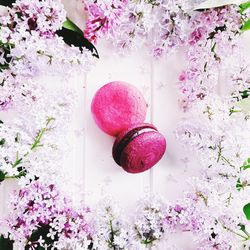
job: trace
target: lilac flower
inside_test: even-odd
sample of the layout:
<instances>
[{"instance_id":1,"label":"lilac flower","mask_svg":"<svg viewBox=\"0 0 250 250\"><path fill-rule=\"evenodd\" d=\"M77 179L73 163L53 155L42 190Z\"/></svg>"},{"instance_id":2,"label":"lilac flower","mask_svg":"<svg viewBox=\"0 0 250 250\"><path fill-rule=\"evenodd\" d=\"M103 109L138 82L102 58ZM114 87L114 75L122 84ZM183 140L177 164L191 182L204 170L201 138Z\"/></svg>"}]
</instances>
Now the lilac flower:
<instances>
[{"instance_id":1,"label":"lilac flower","mask_svg":"<svg viewBox=\"0 0 250 250\"><path fill-rule=\"evenodd\" d=\"M89 16L86 25L85 36L92 41L96 41L98 39L103 37L110 40L119 49L128 49L141 47L142 44L149 46L155 56L160 56L164 52L168 52L184 43L186 36L186 31L189 19L188 15L185 11L187 5L185 1L162 1L158 0L148 1L135 1L121 0L103 1L99 0L94 2L85 0L84 3ZM157 29L157 33L153 31Z\"/></svg>"},{"instance_id":2,"label":"lilac flower","mask_svg":"<svg viewBox=\"0 0 250 250\"><path fill-rule=\"evenodd\" d=\"M21 1L19 0L14 3L12 13L18 13L19 22L16 23L17 27L21 24L26 26L28 31L39 31L41 36L45 36L46 37L51 35L55 33L55 31L61 28L63 23L66 18L66 13L61 3L56 1L56 2L51 0L47 1L43 1L33 0L32 2L28 1ZM14 19L17 18L13 16Z\"/></svg>"},{"instance_id":3,"label":"lilac flower","mask_svg":"<svg viewBox=\"0 0 250 250\"><path fill-rule=\"evenodd\" d=\"M96 42L97 38L99 38L105 35L111 34L114 33L119 24L119 20L122 13L128 2L128 0L110 0L106 1L100 0L94 2L90 0L84 0L85 7L88 12L89 16L86 24L86 28L84 32L86 38L87 38L91 41L92 41Z\"/></svg>"},{"instance_id":4,"label":"lilac flower","mask_svg":"<svg viewBox=\"0 0 250 250\"><path fill-rule=\"evenodd\" d=\"M134 249L134 241L132 232L130 226L122 214L120 208L116 205L114 201L107 198L104 200L99 202L95 211L94 209L93 220L93 224L94 230L92 242L92 248L90 249L97 250L102 250L115 249L119 250L128 249Z\"/></svg>"},{"instance_id":5,"label":"lilac flower","mask_svg":"<svg viewBox=\"0 0 250 250\"><path fill-rule=\"evenodd\" d=\"M73 71L78 73L88 71L93 61L91 54L87 50L83 50L81 54L77 47L67 47L62 38L54 33L61 28L66 18L66 13L60 1L42 1L36 0L28 1L23 1L17 0L6 16L0 16L1 27L0 34L0 110L6 109L15 106L16 101L24 96L33 103L37 98L34 94L34 86L32 86L34 79L46 73L61 75L64 79L69 77Z\"/></svg>"},{"instance_id":6,"label":"lilac flower","mask_svg":"<svg viewBox=\"0 0 250 250\"><path fill-rule=\"evenodd\" d=\"M248 192L248 183L250 183L247 172L241 170L242 163L249 157L249 120L245 114L241 112L230 114L230 109L234 105L234 101L227 97L222 98L214 94L206 99L195 104L192 109L192 121L183 121L177 131L178 139L190 150L196 153L201 166L199 178L191 178L189 182L192 189L180 203L186 213L183 217L184 221L188 218L193 218L187 223L182 223L184 229L193 232L199 249L215 249L233 249L241 246L241 240L248 241L247 230L248 223L242 211L243 205L249 201Z\"/></svg>"},{"instance_id":7,"label":"lilac flower","mask_svg":"<svg viewBox=\"0 0 250 250\"><path fill-rule=\"evenodd\" d=\"M230 62L234 60L238 45L238 37L241 25L241 16L236 6L231 5L224 7L212 9L194 14L190 21L191 30L188 39L188 44L189 46L187 54L188 65L186 70L182 72L179 78L179 83L180 89L183 94L183 99L181 102L181 107L186 111L191 107L194 102L204 99L207 95L213 94L218 83L219 71L221 69Z\"/></svg>"},{"instance_id":8,"label":"lilac flower","mask_svg":"<svg viewBox=\"0 0 250 250\"><path fill-rule=\"evenodd\" d=\"M149 247L156 246L164 236L164 233L169 233L169 231L166 231L164 224L164 219L166 215L166 206L160 198L151 196L153 197L148 197L143 199L138 202L134 225L135 236L140 242L142 246Z\"/></svg>"},{"instance_id":9,"label":"lilac flower","mask_svg":"<svg viewBox=\"0 0 250 250\"><path fill-rule=\"evenodd\" d=\"M1 103L0 104L0 111L3 111L7 110L11 107L12 103L11 97L10 97Z\"/></svg>"},{"instance_id":10,"label":"lilac flower","mask_svg":"<svg viewBox=\"0 0 250 250\"><path fill-rule=\"evenodd\" d=\"M92 230L87 220L87 216L89 212L89 208L84 208L79 210L75 210L70 200L62 195L59 191L53 184L49 185L42 184L38 181L36 181L18 191L12 198L10 206L10 211L13 211L6 220L11 239L15 240L20 248L28 247L28 249L33 249L34 246L49 247L49 249L57 248L58 249L75 249L74 246L81 246L83 247L89 244L88 239L91 236Z\"/></svg>"}]
</instances>

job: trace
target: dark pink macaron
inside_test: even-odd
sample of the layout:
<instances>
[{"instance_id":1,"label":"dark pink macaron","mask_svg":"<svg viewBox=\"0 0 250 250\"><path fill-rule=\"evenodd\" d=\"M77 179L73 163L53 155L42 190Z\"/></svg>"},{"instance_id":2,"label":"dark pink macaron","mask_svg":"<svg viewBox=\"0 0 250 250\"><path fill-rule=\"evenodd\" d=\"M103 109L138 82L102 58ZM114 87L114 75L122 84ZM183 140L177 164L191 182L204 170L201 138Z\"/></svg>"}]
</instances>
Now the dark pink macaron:
<instances>
[{"instance_id":1,"label":"dark pink macaron","mask_svg":"<svg viewBox=\"0 0 250 250\"><path fill-rule=\"evenodd\" d=\"M137 88L130 84L124 82L118 81L114 81L116 82L111 82L105 85L97 91L92 101L91 108L92 114L95 121L101 130L112 136L116 136L124 130L131 126L132 124L143 123L146 117L147 105L145 100L142 94Z\"/></svg>"},{"instance_id":2,"label":"dark pink macaron","mask_svg":"<svg viewBox=\"0 0 250 250\"><path fill-rule=\"evenodd\" d=\"M152 167L161 159L164 154L166 150L166 141L163 135L151 124L142 123L144 124L140 124L134 125L120 133L115 142L113 146L113 157L116 163L122 167L126 171L130 173L140 173L146 171Z\"/></svg>"}]
</instances>

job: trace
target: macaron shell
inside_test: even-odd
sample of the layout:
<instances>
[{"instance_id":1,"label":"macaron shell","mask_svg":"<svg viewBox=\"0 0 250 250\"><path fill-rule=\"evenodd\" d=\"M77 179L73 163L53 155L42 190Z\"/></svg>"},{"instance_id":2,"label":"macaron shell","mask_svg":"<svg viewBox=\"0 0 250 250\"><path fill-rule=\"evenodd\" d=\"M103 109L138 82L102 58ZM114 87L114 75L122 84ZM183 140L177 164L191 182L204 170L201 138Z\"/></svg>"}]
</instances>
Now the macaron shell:
<instances>
[{"instance_id":1,"label":"macaron shell","mask_svg":"<svg viewBox=\"0 0 250 250\"><path fill-rule=\"evenodd\" d=\"M146 102L143 96L139 90L132 85L124 82L112 82L105 85L100 89L97 92L93 99L91 106L91 110L95 121L99 128L108 134L114 136L118 135L121 131L136 123L141 123L145 120L147 108Z\"/></svg>"},{"instance_id":2,"label":"macaron shell","mask_svg":"<svg viewBox=\"0 0 250 250\"><path fill-rule=\"evenodd\" d=\"M119 144L129 132L135 129L140 129L138 130L146 128L153 129L156 131L158 131L156 127L153 125L149 123L136 123L138 124L134 124L129 127L121 132L116 138L113 148L113 150L114 152L116 148Z\"/></svg>"},{"instance_id":3,"label":"macaron shell","mask_svg":"<svg viewBox=\"0 0 250 250\"><path fill-rule=\"evenodd\" d=\"M140 173L145 171L149 169L155 165L161 159L164 154L166 150L166 141L163 135L156 131L148 132L143 133L135 138L126 146L121 155L120 161L120 165L124 168L124 170L130 173Z\"/></svg>"}]
</instances>

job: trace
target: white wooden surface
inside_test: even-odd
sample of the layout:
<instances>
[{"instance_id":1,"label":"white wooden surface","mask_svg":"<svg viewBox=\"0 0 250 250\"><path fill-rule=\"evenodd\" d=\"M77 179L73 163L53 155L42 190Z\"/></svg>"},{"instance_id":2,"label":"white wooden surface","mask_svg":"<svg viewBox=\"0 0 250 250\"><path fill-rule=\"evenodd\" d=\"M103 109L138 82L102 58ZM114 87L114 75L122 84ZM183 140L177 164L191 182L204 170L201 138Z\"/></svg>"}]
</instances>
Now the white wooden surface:
<instances>
[{"instance_id":1,"label":"white wooden surface","mask_svg":"<svg viewBox=\"0 0 250 250\"><path fill-rule=\"evenodd\" d=\"M144 50L138 52L127 56L121 57L114 54L107 44L103 43L98 46L101 58L92 72L85 76L74 76L74 85L78 88L80 95L80 99L72 123L72 128L71 143L75 146L65 164L66 167L72 171L72 181L76 181L83 185L85 202L90 205L94 204L105 195L112 195L129 214L135 207L135 202L141 197L150 192L159 193L168 200L175 200L182 197L182 193L186 188L185 180L190 176L197 175L199 170L198 164L195 164L195 159L191 159L190 165L186 163L185 153L175 138L174 133L176 126L183 116L178 107L178 89L176 83L178 76L184 64L184 59L182 51L167 57L160 60L156 60L147 56ZM116 165L112 158L112 146L114 138L100 131L93 121L90 111L90 105L94 94L102 85L114 80L120 80L129 82L139 88L144 94L149 106L148 111L147 122L152 122L167 139L167 152L159 163L151 170L141 174L133 175L126 173L120 167ZM0 200L3 201L0 205L0 217L7 213L6 202L11 192L15 186L15 182L13 181L0 186ZM196 248L191 244L190 235L184 234L172 239L171 241L177 241L180 249L191 250ZM160 249L168 249L169 242L164 242ZM245 38L246 45L249 48L250 37ZM76 12L81 13L81 9L74 7ZM82 20L76 16L74 20Z\"/></svg>"}]
</instances>

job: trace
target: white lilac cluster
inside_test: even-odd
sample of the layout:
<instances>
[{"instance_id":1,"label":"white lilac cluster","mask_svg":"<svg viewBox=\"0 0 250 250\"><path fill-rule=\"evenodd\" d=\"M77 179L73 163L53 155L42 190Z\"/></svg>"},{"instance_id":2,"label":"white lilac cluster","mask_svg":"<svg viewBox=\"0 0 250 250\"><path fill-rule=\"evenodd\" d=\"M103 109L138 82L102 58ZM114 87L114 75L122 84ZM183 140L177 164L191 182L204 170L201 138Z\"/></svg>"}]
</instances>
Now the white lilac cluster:
<instances>
[{"instance_id":1,"label":"white lilac cluster","mask_svg":"<svg viewBox=\"0 0 250 250\"><path fill-rule=\"evenodd\" d=\"M88 51L83 49L81 54L79 48L67 46L64 42L62 38L57 35L56 31L62 27L63 23L66 19L66 13L60 1L44 1L35 0L31 1L16 1L13 5L13 7L8 10L8 14L0 17L0 80L1 84L0 105L1 110L6 110L14 104L21 105L17 103L19 98L28 94L27 99L31 101L36 98L33 94L35 82L34 77L48 73L56 75L63 75L66 79L72 72L83 73L88 71L92 63L92 56Z\"/></svg>"},{"instance_id":2,"label":"white lilac cluster","mask_svg":"<svg viewBox=\"0 0 250 250\"><path fill-rule=\"evenodd\" d=\"M187 13L188 3L184 1L161 1L159 6L159 10L153 10L158 12L158 17L155 24L154 29L157 32L153 32L152 36L153 36L152 42L151 46L153 51L153 55L157 57L170 52L174 49L178 48L186 43L187 37L187 33L189 29L189 14Z\"/></svg>"},{"instance_id":3,"label":"white lilac cluster","mask_svg":"<svg viewBox=\"0 0 250 250\"><path fill-rule=\"evenodd\" d=\"M19 184L24 185L35 179L39 176L43 180L47 181L51 179L51 174L56 172L56 168L60 166L63 151L58 146L60 139L55 144L50 141L54 138L50 136L53 129L54 118L49 118L44 121L43 127L33 133L25 125L22 120L16 120L12 123L7 122L0 124L1 156L0 172L1 178L1 182L7 179L20 179ZM43 170L46 164L46 172Z\"/></svg>"},{"instance_id":4,"label":"white lilac cluster","mask_svg":"<svg viewBox=\"0 0 250 250\"><path fill-rule=\"evenodd\" d=\"M21 167L24 160L24 156L29 154L32 146L33 141L31 137L23 131L22 126L19 127L17 123L11 127L1 122L0 127L0 144L1 150L0 161L0 165L1 181L5 180L4 179L13 177L14 178L18 176L20 177L26 174L25 169ZM21 168L20 170L19 165Z\"/></svg>"},{"instance_id":5,"label":"white lilac cluster","mask_svg":"<svg viewBox=\"0 0 250 250\"><path fill-rule=\"evenodd\" d=\"M67 133L77 99L76 86L70 74L83 74L89 70L93 60L91 54L84 50L80 52L79 48L67 46L61 37L56 34L57 30L61 28L66 18L66 13L60 1L45 1L34 0L30 1L16 1L6 14L0 17L0 110L5 113L1 130L1 157L5 160L1 163L0 168L2 179L7 178L21 177L20 184L24 185L28 182L37 178L47 181L54 179L54 174L60 169L68 148L66 138ZM43 171L45 166L48 171ZM9 112L4 111L11 111L8 118ZM19 135L20 139L15 135Z\"/></svg>"},{"instance_id":6,"label":"white lilac cluster","mask_svg":"<svg viewBox=\"0 0 250 250\"><path fill-rule=\"evenodd\" d=\"M135 250L158 249L159 244L168 237L171 233L176 232L176 228L179 226L180 220L179 212L177 214L177 206L174 208L164 202L162 198L157 195L153 196L147 196L137 202L136 209L131 216L127 217L124 216L121 208L115 203L113 199L107 198L97 204L97 209L93 211L92 218L92 225L94 230L91 247L90 249L97 250L102 249ZM190 220L186 217L186 224Z\"/></svg>"},{"instance_id":7,"label":"white lilac cluster","mask_svg":"<svg viewBox=\"0 0 250 250\"><path fill-rule=\"evenodd\" d=\"M200 228L196 232L199 249L235 249L243 245L249 246L249 235L247 231L249 224L243 212L243 206L249 202L249 182L250 184L248 169L244 170L243 165L250 155L250 137L249 132L250 126L249 115L237 108L237 112L233 112L237 103L229 96L224 98L214 95L195 104L192 110L191 120L183 121L177 131L178 139L193 152L196 152L196 156L201 164L201 178L190 180L194 192L187 197L192 198L192 203L188 202L192 206L191 210L193 210L193 203L196 203L195 208L195 212L203 222Z\"/></svg>"},{"instance_id":8,"label":"white lilac cluster","mask_svg":"<svg viewBox=\"0 0 250 250\"><path fill-rule=\"evenodd\" d=\"M235 57L238 57L240 52L239 37L242 17L239 11L239 7L234 5L224 7L206 10L206 11L195 13L190 20L190 26L191 28L187 43L189 45L186 56L188 64L186 69L179 75L179 85L183 95L183 98L181 102L181 106L185 112L191 107L194 102L202 100L208 95L212 95L217 91L217 87L220 71L225 68L231 67L233 68L235 64Z\"/></svg>"},{"instance_id":9,"label":"white lilac cluster","mask_svg":"<svg viewBox=\"0 0 250 250\"><path fill-rule=\"evenodd\" d=\"M152 197L148 197L143 199L139 201L136 210L136 215L134 219L134 229L136 238L140 243L146 247L151 247L157 245L159 241L164 239L165 227L165 223L167 208L166 204L158 197Z\"/></svg>"},{"instance_id":10,"label":"white lilac cluster","mask_svg":"<svg viewBox=\"0 0 250 250\"><path fill-rule=\"evenodd\" d=\"M133 245L132 232L130 226L123 216L120 209L114 202L108 198L98 203L97 208L94 212L94 219L93 223L94 231L92 242L92 248L90 249L97 250L103 250L114 249L118 250L129 249L133 249Z\"/></svg>"},{"instance_id":11,"label":"white lilac cluster","mask_svg":"<svg viewBox=\"0 0 250 250\"><path fill-rule=\"evenodd\" d=\"M12 10L10 14L10 18L14 21L17 28L28 31L38 31L40 34L40 36L49 37L54 36L55 32L62 27L62 24L65 20L66 16L66 12L61 2L59 1L54 1L50 0L44 1L40 1L36 0L31 2L27 0L25 1L16 1L13 5ZM18 21L19 22L15 22L17 17Z\"/></svg>"},{"instance_id":12,"label":"white lilac cluster","mask_svg":"<svg viewBox=\"0 0 250 250\"><path fill-rule=\"evenodd\" d=\"M228 91L228 94L232 94L231 95L234 101L238 101L248 97L250 93L249 85L250 81L250 69L248 65L248 63L242 54L239 54L239 55L236 61L236 58L234 62L234 67L230 67L230 72L226 70L223 72L228 74L228 76L226 79L230 84Z\"/></svg>"},{"instance_id":13,"label":"white lilac cluster","mask_svg":"<svg viewBox=\"0 0 250 250\"><path fill-rule=\"evenodd\" d=\"M128 9L124 20L121 25L120 32L117 33L115 38L119 46L119 47L138 48L142 43L151 48L152 54L157 57L169 52L185 43L189 17L185 11L186 7L184 1L137 1L139 3L131 2ZM126 23L130 23L130 25L126 25Z\"/></svg>"},{"instance_id":14,"label":"white lilac cluster","mask_svg":"<svg viewBox=\"0 0 250 250\"><path fill-rule=\"evenodd\" d=\"M37 97L31 102L27 101L26 96L22 96L23 101L23 105L15 108L16 114L14 119L3 119L3 124L0 124L1 151L1 158L5 161L1 161L0 168L3 179L14 178L20 178L20 184L24 185L31 180L33 180L39 176L40 180L49 181L54 181L54 175L62 168L61 166L69 149L66 145L69 145L66 137L68 129L77 97L72 87L64 87L47 90L49 89L38 85L34 89L33 93ZM60 95L59 89L68 95ZM46 165L46 171L43 170ZM43 94L46 93L46 98Z\"/></svg>"}]
</instances>

